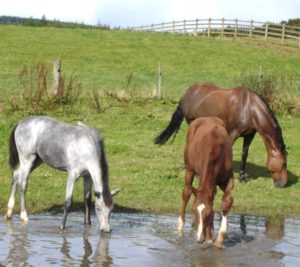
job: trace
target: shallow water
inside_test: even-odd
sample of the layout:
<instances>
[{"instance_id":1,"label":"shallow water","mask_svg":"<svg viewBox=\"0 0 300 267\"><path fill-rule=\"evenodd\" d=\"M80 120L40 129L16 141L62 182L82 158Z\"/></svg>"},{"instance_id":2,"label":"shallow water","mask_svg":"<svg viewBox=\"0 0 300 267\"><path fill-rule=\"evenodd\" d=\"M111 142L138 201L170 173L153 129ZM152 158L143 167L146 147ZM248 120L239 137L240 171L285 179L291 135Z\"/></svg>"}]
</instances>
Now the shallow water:
<instances>
[{"instance_id":1,"label":"shallow water","mask_svg":"<svg viewBox=\"0 0 300 267\"><path fill-rule=\"evenodd\" d=\"M16 214L11 222L0 219L0 265L9 266L51 266L165 266L251 266L297 266L300 262L300 218L285 218L275 223L264 217L229 215L228 233L224 245L224 249L217 249L210 245L195 243L195 233L191 225L192 215L187 216L184 236L178 236L176 231L177 215L156 215L145 213L113 213L110 221L114 231L110 234L99 234L99 226L94 215L92 219L92 226L88 227L83 225L83 213L73 212L68 217L66 230L62 231L59 230L62 214L38 214L30 215L28 225L19 222L19 218ZM220 223L220 217L215 215L215 228L217 231Z\"/></svg>"}]
</instances>

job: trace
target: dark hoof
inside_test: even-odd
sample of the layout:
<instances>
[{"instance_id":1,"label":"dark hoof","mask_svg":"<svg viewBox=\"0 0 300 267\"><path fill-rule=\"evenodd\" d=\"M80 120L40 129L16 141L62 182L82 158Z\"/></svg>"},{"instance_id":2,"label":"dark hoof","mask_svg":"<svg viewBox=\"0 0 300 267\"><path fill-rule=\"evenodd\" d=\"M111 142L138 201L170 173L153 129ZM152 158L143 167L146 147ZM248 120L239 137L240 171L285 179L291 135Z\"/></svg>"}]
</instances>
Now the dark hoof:
<instances>
[{"instance_id":1,"label":"dark hoof","mask_svg":"<svg viewBox=\"0 0 300 267\"><path fill-rule=\"evenodd\" d=\"M245 178L241 178L243 179L240 179L240 183L243 183L241 184L246 183L246 179Z\"/></svg>"},{"instance_id":2,"label":"dark hoof","mask_svg":"<svg viewBox=\"0 0 300 267\"><path fill-rule=\"evenodd\" d=\"M113 231L110 229L101 229L100 232L105 234L109 234Z\"/></svg>"}]
</instances>

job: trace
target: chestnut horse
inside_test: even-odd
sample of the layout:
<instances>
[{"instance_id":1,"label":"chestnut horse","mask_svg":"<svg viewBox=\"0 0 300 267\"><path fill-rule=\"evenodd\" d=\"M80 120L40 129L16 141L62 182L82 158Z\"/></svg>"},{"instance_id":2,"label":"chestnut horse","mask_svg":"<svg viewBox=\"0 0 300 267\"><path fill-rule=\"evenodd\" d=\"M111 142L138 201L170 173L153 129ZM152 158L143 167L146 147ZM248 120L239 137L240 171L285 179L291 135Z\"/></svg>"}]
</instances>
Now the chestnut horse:
<instances>
[{"instance_id":1,"label":"chestnut horse","mask_svg":"<svg viewBox=\"0 0 300 267\"><path fill-rule=\"evenodd\" d=\"M225 128L222 120L216 117L207 117L194 120L190 125L187 135L184 156L185 168L185 185L182 194L182 205L178 222L178 229L181 233L185 220L185 209L192 193L196 194L193 205L193 209L195 216L195 224L197 232L196 237L198 242L203 241L212 242L212 234L214 214L213 207L213 203L216 190L216 186L219 186L224 193L222 200L222 210L223 214L221 224L217 238L215 242L216 246L221 247L222 246L227 226L227 215L232 206L233 200L231 193L234 186L233 175L232 142ZM195 174L199 179L199 184L198 189L194 189L192 185Z\"/></svg>"},{"instance_id":2,"label":"chestnut horse","mask_svg":"<svg viewBox=\"0 0 300 267\"><path fill-rule=\"evenodd\" d=\"M245 181L245 168L249 147L257 131L261 135L267 150L267 168L271 173L275 187L283 187L287 182L287 156L281 128L276 118L266 102L251 90L242 87L238 87L231 89L226 89L220 88L213 84L205 83L198 83L189 87L181 99L177 107L167 128L158 136L154 139L156 144L164 144L172 135L177 133L184 118L189 125L195 118L201 117L214 116L222 119L233 143L240 137L244 138L242 155L242 159L240 167L240 182Z\"/></svg>"}]
</instances>

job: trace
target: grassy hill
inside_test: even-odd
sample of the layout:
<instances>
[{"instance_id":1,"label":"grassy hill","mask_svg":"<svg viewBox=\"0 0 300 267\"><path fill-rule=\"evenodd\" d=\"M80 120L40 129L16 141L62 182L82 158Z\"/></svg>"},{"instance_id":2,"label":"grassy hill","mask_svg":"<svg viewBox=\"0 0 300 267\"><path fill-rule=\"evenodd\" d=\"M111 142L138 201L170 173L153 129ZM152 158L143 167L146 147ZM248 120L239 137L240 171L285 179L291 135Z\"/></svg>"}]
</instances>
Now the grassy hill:
<instances>
[{"instance_id":1,"label":"grassy hill","mask_svg":"<svg viewBox=\"0 0 300 267\"><path fill-rule=\"evenodd\" d=\"M8 199L11 180L11 172L7 163L7 140L12 127L20 118L36 113L31 109L7 110L8 98L22 90L19 75L24 65L32 68L39 62L46 63L51 80L52 62L60 57L64 76L74 74L82 85L83 90L81 98L74 105L59 107L51 111L43 110L38 113L50 115L71 123L82 121L89 125L101 128L105 137L106 148L110 169L111 188L122 187L124 191L116 197L116 203L124 208L160 212L177 212L180 205L183 182L183 151L187 126L183 124L173 144L158 147L153 144L153 139L167 124L177 104L176 101L189 85L199 80L214 82L223 86L233 86L237 84L236 77L242 72L258 74L260 67L267 73L292 77L299 85L300 77L300 50L247 39L232 40L213 39L174 35L88 29L67 29L13 26L0 26L0 33L0 111L0 211L4 211ZM288 165L290 182L285 189L276 189L265 167L266 152L261 138L257 135L250 149L247 170L249 182L242 185L237 181L234 191L234 212L253 214L299 214L300 208L300 184L298 180L300 173L299 165L300 151L299 138L300 120L298 115L279 115L278 119L281 125L289 154ZM38 211L61 210L65 194L66 174L44 166L37 169L32 175L28 186L27 201L29 212ZM97 113L89 97L90 90L131 90L137 93L151 91L156 88L157 66L161 62L163 70L162 87L165 98L161 100L136 98L131 101L124 101L113 96L101 98L104 111ZM242 140L238 140L233 149L235 172L239 166ZM74 198L76 203L82 203L82 182L76 186ZM221 199L218 193L217 205Z\"/></svg>"},{"instance_id":2,"label":"grassy hill","mask_svg":"<svg viewBox=\"0 0 300 267\"><path fill-rule=\"evenodd\" d=\"M236 78L241 72L252 73L258 73L261 66L264 72L283 75L287 74L292 75L300 82L300 56L299 49L287 48L283 46L274 46L255 41L251 42L247 39L237 40L225 40L200 37L165 34L155 34L113 30L52 28L46 27L0 26L0 89L2 92L19 90L18 80L19 74L24 65L31 67L42 61L47 65L51 74L53 60L60 58L62 62L62 71L67 75L74 74L82 84L85 90L94 89L125 89L129 76L133 76L130 85L133 89L153 90L156 86L157 72L157 67L160 62L163 70L162 87L164 95L177 98L189 85L197 81L209 81L224 86L236 86Z\"/></svg>"}]
</instances>

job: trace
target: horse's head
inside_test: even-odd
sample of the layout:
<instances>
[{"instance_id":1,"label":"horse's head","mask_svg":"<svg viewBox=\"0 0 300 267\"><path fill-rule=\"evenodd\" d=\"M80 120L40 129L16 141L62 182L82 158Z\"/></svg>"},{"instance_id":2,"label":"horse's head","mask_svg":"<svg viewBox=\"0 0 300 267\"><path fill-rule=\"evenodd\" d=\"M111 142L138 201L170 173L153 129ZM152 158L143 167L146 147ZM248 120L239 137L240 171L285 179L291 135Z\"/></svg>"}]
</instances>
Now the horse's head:
<instances>
[{"instance_id":1,"label":"horse's head","mask_svg":"<svg viewBox=\"0 0 300 267\"><path fill-rule=\"evenodd\" d=\"M288 180L287 167L286 152L284 151L272 151L272 152L268 154L268 158L267 167L271 174L273 179L274 185L277 187L284 187L286 184Z\"/></svg>"},{"instance_id":2,"label":"horse's head","mask_svg":"<svg viewBox=\"0 0 300 267\"><path fill-rule=\"evenodd\" d=\"M95 209L96 215L100 223L100 230L103 232L107 232L107 233L111 232L111 229L109 221L110 216L113 206L113 202L111 198L111 196L107 201L106 197L103 196L103 192L102 194L97 192L96 194L95 192Z\"/></svg>"},{"instance_id":3,"label":"horse's head","mask_svg":"<svg viewBox=\"0 0 300 267\"><path fill-rule=\"evenodd\" d=\"M213 208L211 204L204 204L200 199L196 197L193 205L193 209L195 217L195 227L197 232L196 234L196 238L197 242L201 242L204 241L204 237L206 233L205 231L208 225L213 225L214 213Z\"/></svg>"},{"instance_id":4,"label":"horse's head","mask_svg":"<svg viewBox=\"0 0 300 267\"><path fill-rule=\"evenodd\" d=\"M113 208L113 202L112 197L118 194L121 190L120 188L116 189L115 189L110 192L109 191L101 193L97 192L95 192L95 209L97 217L100 223L100 230L103 232L107 232L107 233L111 232L111 229L109 221L110 215Z\"/></svg>"}]
</instances>

